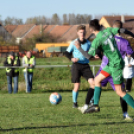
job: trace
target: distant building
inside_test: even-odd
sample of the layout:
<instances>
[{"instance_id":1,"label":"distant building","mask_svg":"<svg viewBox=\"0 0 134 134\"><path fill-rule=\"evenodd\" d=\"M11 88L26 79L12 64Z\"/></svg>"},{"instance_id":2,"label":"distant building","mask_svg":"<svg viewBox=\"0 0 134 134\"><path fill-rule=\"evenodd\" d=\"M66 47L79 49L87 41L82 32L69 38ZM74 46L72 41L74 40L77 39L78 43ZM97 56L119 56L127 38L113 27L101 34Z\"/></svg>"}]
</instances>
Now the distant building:
<instances>
[{"instance_id":1,"label":"distant building","mask_svg":"<svg viewBox=\"0 0 134 134\"><path fill-rule=\"evenodd\" d=\"M0 37L3 37L4 40L9 40L13 37L12 36L2 25L1 23L0 26Z\"/></svg>"},{"instance_id":2,"label":"distant building","mask_svg":"<svg viewBox=\"0 0 134 134\"><path fill-rule=\"evenodd\" d=\"M100 24L104 26L105 27L112 27L113 23L115 20L119 20L122 21L123 25L123 27L128 29L129 30L133 30L134 26L134 16L123 16L125 15L120 16L116 16L112 15L114 16L103 16L100 20Z\"/></svg>"}]
</instances>

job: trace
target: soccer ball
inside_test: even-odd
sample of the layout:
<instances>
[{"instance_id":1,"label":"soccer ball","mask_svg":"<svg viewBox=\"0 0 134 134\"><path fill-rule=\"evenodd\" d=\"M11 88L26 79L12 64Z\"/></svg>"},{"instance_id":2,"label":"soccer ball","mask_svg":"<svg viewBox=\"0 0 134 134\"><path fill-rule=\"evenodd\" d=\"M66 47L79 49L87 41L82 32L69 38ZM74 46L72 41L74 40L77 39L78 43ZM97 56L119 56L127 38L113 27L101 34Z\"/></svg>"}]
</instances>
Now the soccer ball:
<instances>
[{"instance_id":1,"label":"soccer ball","mask_svg":"<svg viewBox=\"0 0 134 134\"><path fill-rule=\"evenodd\" d=\"M62 100L62 98L60 94L56 92L55 92L51 94L49 98L51 104L55 105L60 103Z\"/></svg>"}]
</instances>

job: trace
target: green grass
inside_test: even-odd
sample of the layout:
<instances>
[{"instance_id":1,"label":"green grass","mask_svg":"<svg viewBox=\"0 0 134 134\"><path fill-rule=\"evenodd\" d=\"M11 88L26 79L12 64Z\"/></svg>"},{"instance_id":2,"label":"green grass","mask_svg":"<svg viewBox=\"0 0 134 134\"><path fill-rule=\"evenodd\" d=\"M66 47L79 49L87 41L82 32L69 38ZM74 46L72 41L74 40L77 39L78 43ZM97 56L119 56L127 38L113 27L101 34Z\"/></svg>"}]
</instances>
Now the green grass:
<instances>
[{"instance_id":1,"label":"green grass","mask_svg":"<svg viewBox=\"0 0 134 134\"><path fill-rule=\"evenodd\" d=\"M82 115L77 109L72 109L72 96L71 91L73 88L73 84L71 84L71 77L70 68L45 68L40 69L34 69L33 85L33 89L32 94L25 94L25 83L23 74L21 69L20 72L19 81L21 86L18 94L7 94L7 82L5 73L5 69L1 69L0 78L0 116L1 114L0 121L0 134L4 133L9 134L70 134L113 134L111 133L118 134L130 134L134 133L133 127L134 123L124 122L122 118L122 114L120 106L119 97L111 90L109 90L110 86L109 85L103 90L101 100L100 102L101 112L99 113ZM37 65L69 65L72 63L64 57L60 58L46 58L36 59ZM84 103L86 92L89 87L87 81L82 78L81 86L78 101L81 107ZM49 99L49 95L55 91L60 92L63 100L60 104L55 106L50 104ZM91 61L90 64L93 65L97 65L101 63L101 61ZM133 118L134 116L132 108L129 108L129 113ZM0 62L1 66L4 60L5 59L1 59ZM132 96L134 96L134 92L131 92ZM97 73L98 68L96 68ZM134 90L134 84L133 87Z\"/></svg>"},{"instance_id":2,"label":"green grass","mask_svg":"<svg viewBox=\"0 0 134 134\"><path fill-rule=\"evenodd\" d=\"M33 89L35 93L45 91L58 90L56 91L63 90L72 90L73 88L73 84L71 84L71 68L40 68L42 69L37 68L34 70L33 83ZM63 57L54 57L52 58L37 58L36 60L36 64L39 65L70 65L72 64L67 58ZM1 69L0 78L0 90L4 91L4 93L6 89L7 91L7 86L6 73L5 69ZM19 82L24 84L18 84L23 86L20 89L19 87L20 92L23 90L25 90L25 86L24 86L25 83L23 74L22 69L20 69ZM82 78L82 85L80 90L84 90L88 88L87 80L86 82L85 79ZM102 62L99 60L95 61L91 61L90 64L93 65L98 65ZM5 59L0 59L2 60L1 65L4 60ZM52 88L55 87L55 89ZM96 69L98 69L97 67Z\"/></svg>"},{"instance_id":3,"label":"green grass","mask_svg":"<svg viewBox=\"0 0 134 134\"><path fill-rule=\"evenodd\" d=\"M72 99L71 92L59 92L62 96L62 102L57 105L51 105L49 101L49 97L50 93L46 92L42 94L19 94L15 95L1 94L0 97L1 98L0 105L0 116L1 114L0 123L0 134L4 133L5 134L12 134L10 133L17 134L77 134L114 134L133 134L134 132L133 127L134 123L126 122L122 119L122 114L119 102L119 97L113 91L109 90L102 93L100 104L101 110L99 113L87 114L83 115L76 109L72 109ZM84 103L86 92L82 91L79 94L78 100L80 107ZM132 108L129 108L129 114L134 118L134 113ZM134 95L134 92L131 93Z\"/></svg>"}]
</instances>

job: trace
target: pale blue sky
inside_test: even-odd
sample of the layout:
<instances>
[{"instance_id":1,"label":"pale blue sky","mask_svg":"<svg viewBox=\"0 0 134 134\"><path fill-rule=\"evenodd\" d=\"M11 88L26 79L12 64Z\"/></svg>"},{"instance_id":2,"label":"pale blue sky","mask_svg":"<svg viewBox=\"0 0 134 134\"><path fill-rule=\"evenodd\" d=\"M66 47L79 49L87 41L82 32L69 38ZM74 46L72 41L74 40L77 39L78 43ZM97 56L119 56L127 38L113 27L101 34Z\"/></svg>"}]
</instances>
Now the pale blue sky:
<instances>
[{"instance_id":1,"label":"pale blue sky","mask_svg":"<svg viewBox=\"0 0 134 134\"><path fill-rule=\"evenodd\" d=\"M28 17L40 16L45 15L43 16L51 17L53 13L58 13L61 18L64 13L73 13L78 14L76 13L85 14L90 14L94 16L94 15L101 14L101 15L106 14L106 15L111 14L127 14L134 15L134 0L65 0L41 0L0 0L0 12L1 18L2 20L6 18L7 16L21 18L25 21Z\"/></svg>"}]
</instances>

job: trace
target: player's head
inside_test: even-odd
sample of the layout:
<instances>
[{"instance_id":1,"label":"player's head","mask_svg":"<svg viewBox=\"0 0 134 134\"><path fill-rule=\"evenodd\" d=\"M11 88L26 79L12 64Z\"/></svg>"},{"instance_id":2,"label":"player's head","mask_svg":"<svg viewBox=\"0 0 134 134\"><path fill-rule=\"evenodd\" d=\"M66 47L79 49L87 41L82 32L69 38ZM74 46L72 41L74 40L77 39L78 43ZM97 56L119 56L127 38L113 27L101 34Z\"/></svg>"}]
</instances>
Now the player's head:
<instances>
[{"instance_id":1,"label":"player's head","mask_svg":"<svg viewBox=\"0 0 134 134\"><path fill-rule=\"evenodd\" d=\"M89 28L92 33L97 32L95 31L100 31L101 25L100 27L99 20L97 19L93 19L95 20L91 20L89 23Z\"/></svg>"},{"instance_id":2,"label":"player's head","mask_svg":"<svg viewBox=\"0 0 134 134\"><path fill-rule=\"evenodd\" d=\"M14 59L15 55L13 51L12 51L9 53L9 57L12 59Z\"/></svg>"},{"instance_id":3,"label":"player's head","mask_svg":"<svg viewBox=\"0 0 134 134\"><path fill-rule=\"evenodd\" d=\"M115 20L113 23L113 27L116 28L117 27L118 28L122 28L123 25L121 21L119 20Z\"/></svg>"},{"instance_id":4,"label":"player's head","mask_svg":"<svg viewBox=\"0 0 134 134\"><path fill-rule=\"evenodd\" d=\"M27 50L26 55L28 58L31 58L31 53L32 52L28 51Z\"/></svg>"},{"instance_id":5,"label":"player's head","mask_svg":"<svg viewBox=\"0 0 134 134\"><path fill-rule=\"evenodd\" d=\"M84 39L86 34L86 26L84 25L79 25L77 28L77 34L79 39Z\"/></svg>"}]
</instances>

